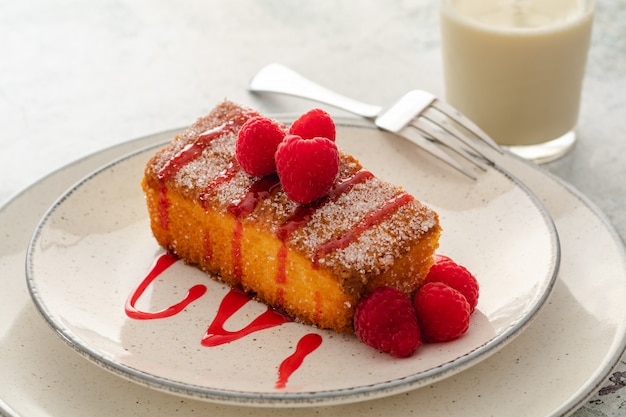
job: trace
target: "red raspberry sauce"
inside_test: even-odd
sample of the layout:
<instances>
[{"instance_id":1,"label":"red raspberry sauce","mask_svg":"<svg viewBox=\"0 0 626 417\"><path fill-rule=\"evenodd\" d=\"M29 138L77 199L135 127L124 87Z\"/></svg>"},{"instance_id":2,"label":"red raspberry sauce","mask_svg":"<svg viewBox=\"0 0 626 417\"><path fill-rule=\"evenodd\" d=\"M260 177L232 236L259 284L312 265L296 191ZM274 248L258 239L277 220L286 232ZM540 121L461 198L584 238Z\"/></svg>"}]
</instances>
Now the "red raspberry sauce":
<instances>
[{"instance_id":1,"label":"red raspberry sauce","mask_svg":"<svg viewBox=\"0 0 626 417\"><path fill-rule=\"evenodd\" d=\"M200 341L201 345L209 348L230 343L230 342L241 339L253 333L281 325L292 321L289 317L269 308L241 329L234 331L224 329L224 323L252 299L249 296L237 289L231 289L224 297L220 304L216 315ZM169 253L163 253L156 258L143 280L139 284L130 294L125 305L125 311L128 317L139 320L161 319L175 315L181 312L185 307L205 294L207 289L204 285L199 284L192 287L182 301L161 311L153 312L146 312L136 309L135 305L139 299L157 277L179 260L176 255ZM289 377L298 370L306 357L320 346L322 342L322 337L311 333L302 337L298 344L295 352L280 363L275 389L285 389Z\"/></svg>"}]
</instances>

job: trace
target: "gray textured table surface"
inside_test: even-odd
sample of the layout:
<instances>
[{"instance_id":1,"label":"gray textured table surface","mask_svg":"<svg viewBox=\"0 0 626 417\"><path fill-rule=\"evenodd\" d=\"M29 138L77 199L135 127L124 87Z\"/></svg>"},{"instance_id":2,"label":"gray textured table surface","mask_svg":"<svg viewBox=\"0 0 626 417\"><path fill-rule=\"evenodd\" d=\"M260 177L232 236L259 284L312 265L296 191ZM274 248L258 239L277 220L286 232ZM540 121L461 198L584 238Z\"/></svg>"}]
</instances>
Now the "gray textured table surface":
<instances>
[{"instance_id":1,"label":"gray textured table surface","mask_svg":"<svg viewBox=\"0 0 626 417\"><path fill-rule=\"evenodd\" d=\"M285 2L277 0L222 1L185 0L173 3L165 0L29 0L20 2L0 1L0 199L1 203L45 175L85 155L130 139L188 124L224 97L255 106L265 112L295 112L308 108L309 104L292 98L273 98L262 101L246 92L247 81L256 70L268 62L282 62L343 93L373 103L389 103L408 89L419 88L442 94L442 78L436 1L347 1ZM626 0L599 0L583 94L578 144L569 155L544 167L576 187L604 212L622 237L626 237L626 49ZM608 378L602 392L590 399L574 416L626 415L626 364L623 360Z\"/></svg>"}]
</instances>

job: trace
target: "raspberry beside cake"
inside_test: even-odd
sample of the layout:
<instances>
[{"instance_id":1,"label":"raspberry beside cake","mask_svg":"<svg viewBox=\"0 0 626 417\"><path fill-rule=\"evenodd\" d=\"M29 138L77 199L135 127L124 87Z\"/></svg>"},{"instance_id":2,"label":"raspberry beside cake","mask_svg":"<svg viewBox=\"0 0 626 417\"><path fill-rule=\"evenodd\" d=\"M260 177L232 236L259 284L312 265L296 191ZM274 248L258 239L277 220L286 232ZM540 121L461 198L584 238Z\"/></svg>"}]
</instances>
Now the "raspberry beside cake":
<instances>
[{"instance_id":1,"label":"raspberry beside cake","mask_svg":"<svg viewBox=\"0 0 626 417\"><path fill-rule=\"evenodd\" d=\"M339 153L339 169L333 184L325 195L307 204L299 204L288 197L276 175L252 176L242 170L235 157L235 145L239 129L249 119L259 114L226 100L197 121L155 154L147 164L142 184L146 197L153 234L161 246L231 286L241 288L263 302L286 313L297 321L341 332L352 332L354 312L359 299L373 289L382 286L392 286L411 296L418 289L431 266L441 230L436 213L399 188L377 178L349 155Z\"/></svg>"}]
</instances>

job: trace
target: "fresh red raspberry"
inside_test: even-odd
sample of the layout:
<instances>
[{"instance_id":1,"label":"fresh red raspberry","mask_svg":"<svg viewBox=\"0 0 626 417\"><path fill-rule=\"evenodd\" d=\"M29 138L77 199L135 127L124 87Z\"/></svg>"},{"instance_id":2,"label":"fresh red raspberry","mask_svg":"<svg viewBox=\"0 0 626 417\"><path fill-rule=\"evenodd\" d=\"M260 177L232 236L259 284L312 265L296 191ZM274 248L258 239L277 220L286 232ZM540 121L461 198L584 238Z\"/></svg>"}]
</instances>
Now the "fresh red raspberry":
<instances>
[{"instance_id":1,"label":"fresh red raspberry","mask_svg":"<svg viewBox=\"0 0 626 417\"><path fill-rule=\"evenodd\" d=\"M473 274L463 266L458 264L451 259L442 255L435 255L435 263L431 268L425 279L424 283L433 282L442 282L462 293L466 298L470 306L470 312L473 312L478 302L479 294L479 286L478 282Z\"/></svg>"},{"instance_id":2,"label":"fresh red raspberry","mask_svg":"<svg viewBox=\"0 0 626 417\"><path fill-rule=\"evenodd\" d=\"M357 305L354 318L354 327L356 336L364 343L376 349L396 357L410 357L421 344L420 332L415 311L410 299L403 293L395 288L386 286L377 288L361 299Z\"/></svg>"},{"instance_id":3,"label":"fresh red raspberry","mask_svg":"<svg viewBox=\"0 0 626 417\"><path fill-rule=\"evenodd\" d=\"M318 109L313 109L299 117L298 119L294 121L289 130L289 134L298 135L305 139L310 139L316 137L324 137L333 141L335 141L336 135L336 127L330 115L322 109L316 108Z\"/></svg>"},{"instance_id":4,"label":"fresh red raspberry","mask_svg":"<svg viewBox=\"0 0 626 417\"><path fill-rule=\"evenodd\" d=\"M285 132L283 127L273 120L263 117L253 117L245 122L239 131L236 143L235 154L237 160L239 164L246 173L253 176L262 176L271 174L276 172L276 166L274 156L278 146L285 137Z\"/></svg>"},{"instance_id":5,"label":"fresh red raspberry","mask_svg":"<svg viewBox=\"0 0 626 417\"><path fill-rule=\"evenodd\" d=\"M470 306L464 295L447 285L440 282L432 282L426 284L420 288L414 299L415 308L422 336L425 341L432 342L446 342L456 339L462 335L468 330L470 321Z\"/></svg>"},{"instance_id":6,"label":"fresh red raspberry","mask_svg":"<svg viewBox=\"0 0 626 417\"><path fill-rule=\"evenodd\" d=\"M278 147L275 156L277 172L282 185L285 192L290 199L301 204L307 204L325 195L333 184L339 168L339 152L335 143L329 139L318 137L311 139L305 139L296 135L287 135Z\"/></svg>"}]
</instances>

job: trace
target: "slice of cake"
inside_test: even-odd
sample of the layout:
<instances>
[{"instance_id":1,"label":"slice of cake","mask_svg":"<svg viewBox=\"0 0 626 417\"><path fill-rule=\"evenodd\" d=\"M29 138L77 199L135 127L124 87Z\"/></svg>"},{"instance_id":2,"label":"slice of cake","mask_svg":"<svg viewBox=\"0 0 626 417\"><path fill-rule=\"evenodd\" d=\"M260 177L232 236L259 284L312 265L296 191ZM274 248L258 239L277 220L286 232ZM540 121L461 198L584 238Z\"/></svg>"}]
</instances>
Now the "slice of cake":
<instances>
[{"instance_id":1,"label":"slice of cake","mask_svg":"<svg viewBox=\"0 0 626 417\"><path fill-rule=\"evenodd\" d=\"M297 203L288 197L277 175L251 176L243 170L234 155L238 132L247 120L260 115L253 110L225 101L197 121L155 154L147 164L142 184L145 193L153 234L161 246L231 286L241 288L259 300L287 314L297 321L341 332L352 332L355 307L363 295L380 286L392 286L411 296L418 289L432 264L440 233L437 214L400 188L378 179L351 156L339 152L339 168L330 188L324 195L306 204Z\"/></svg>"}]
</instances>

